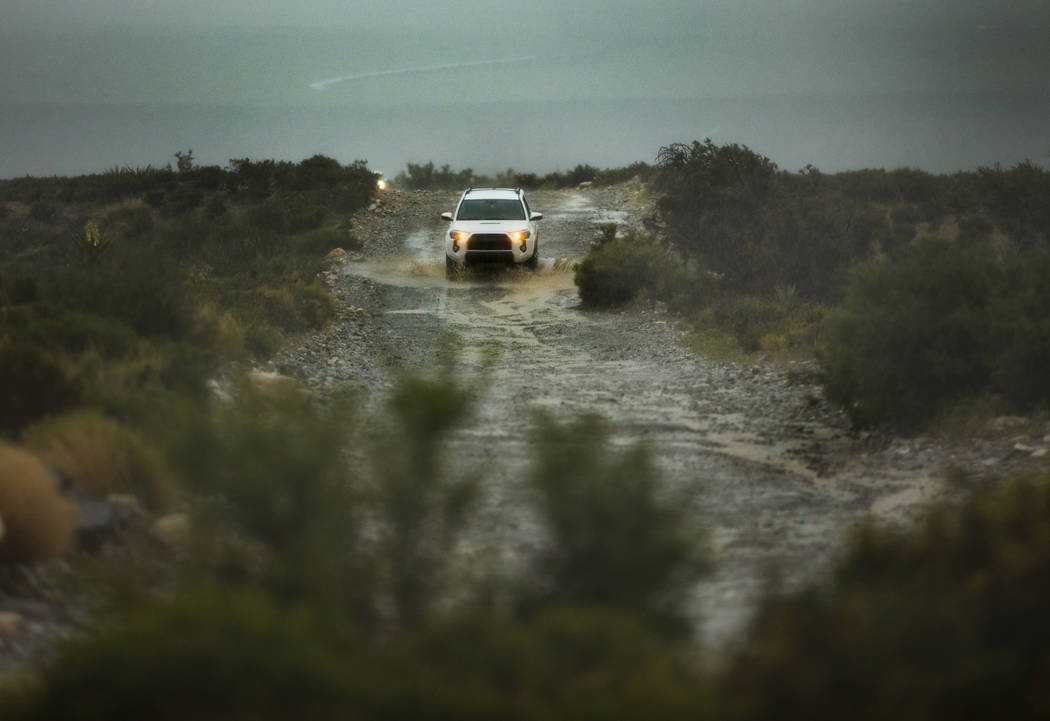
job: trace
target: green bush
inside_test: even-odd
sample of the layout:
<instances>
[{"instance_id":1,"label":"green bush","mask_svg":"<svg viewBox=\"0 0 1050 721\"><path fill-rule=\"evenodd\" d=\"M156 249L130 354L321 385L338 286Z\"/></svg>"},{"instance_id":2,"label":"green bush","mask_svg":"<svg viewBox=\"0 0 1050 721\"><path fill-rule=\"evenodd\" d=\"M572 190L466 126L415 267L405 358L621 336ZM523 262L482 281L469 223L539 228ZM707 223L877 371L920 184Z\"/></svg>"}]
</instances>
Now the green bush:
<instances>
[{"instance_id":1,"label":"green bush","mask_svg":"<svg viewBox=\"0 0 1050 721\"><path fill-rule=\"evenodd\" d=\"M70 548L74 538L78 509L75 503L63 497L59 492L56 478L40 460L22 449L0 442L0 518L3 522L3 532L0 536L0 563L25 563L52 559Z\"/></svg>"},{"instance_id":2,"label":"green bush","mask_svg":"<svg viewBox=\"0 0 1050 721\"><path fill-rule=\"evenodd\" d=\"M246 350L257 357L265 358L274 354L280 349L284 341L284 336L280 330L272 326L257 322L249 324L245 328L244 345Z\"/></svg>"},{"instance_id":3,"label":"green bush","mask_svg":"<svg viewBox=\"0 0 1050 721\"><path fill-rule=\"evenodd\" d=\"M349 231L331 228L320 228L295 237L295 244L299 252L314 256L322 257L335 248L342 248L346 250L352 250L361 249L360 241L353 235Z\"/></svg>"},{"instance_id":4,"label":"green bush","mask_svg":"<svg viewBox=\"0 0 1050 721\"><path fill-rule=\"evenodd\" d=\"M688 591L706 566L698 529L683 499L670 497L662 487L648 448L641 444L614 451L610 428L596 416L582 416L564 426L542 416L538 418L533 442L535 450L529 480L539 514L550 538L534 564L538 583L524 595L533 597L531 603L561 603L608 608L632 614L666 630L680 631L687 614Z\"/></svg>"},{"instance_id":5,"label":"green bush","mask_svg":"<svg viewBox=\"0 0 1050 721\"><path fill-rule=\"evenodd\" d=\"M657 239L632 230L618 236L615 224L606 224L601 230L587 255L576 267L575 280L582 302L589 307L611 307L630 302L644 293L653 298L674 299L683 294L703 294L705 284L701 278L690 275L673 254Z\"/></svg>"},{"instance_id":6,"label":"green bush","mask_svg":"<svg viewBox=\"0 0 1050 721\"><path fill-rule=\"evenodd\" d=\"M357 685L323 629L318 627L308 614L280 607L263 595L244 590L205 588L148 604L131 612L114 628L68 643L60 657L45 667L38 687L6 699L3 718L24 721L78 718L87 721L148 719L225 719L233 721L347 718L353 709L345 703Z\"/></svg>"},{"instance_id":7,"label":"green bush","mask_svg":"<svg viewBox=\"0 0 1050 721\"><path fill-rule=\"evenodd\" d=\"M829 399L842 405L856 424L886 423L909 426L926 420L951 401L986 388L991 378L991 354L996 352L990 333L994 323L989 308L993 298L1006 292L1006 281L1001 264L986 245L958 245L940 235L921 236L895 264L867 264L855 272L843 307L828 315L821 354L825 392Z\"/></svg>"},{"instance_id":8,"label":"green bush","mask_svg":"<svg viewBox=\"0 0 1050 721\"><path fill-rule=\"evenodd\" d=\"M1050 253L1041 251L1002 256L988 242L973 239L954 242L940 235L921 236L895 263L866 265L855 272L843 307L829 315L824 332L825 343L821 352L825 391L829 399L841 404L856 423L909 426L921 423L960 399L986 392L1002 393L1018 410L1050 404L1050 385L1043 370L1050 344L1045 308L1050 299L1045 278L1050 269Z\"/></svg>"},{"instance_id":9,"label":"green bush","mask_svg":"<svg viewBox=\"0 0 1050 721\"><path fill-rule=\"evenodd\" d=\"M68 365L60 352L26 341L0 337L0 397L4 398L0 406L0 431L15 431L43 417L72 408L78 404L82 391L72 379Z\"/></svg>"},{"instance_id":10,"label":"green bush","mask_svg":"<svg viewBox=\"0 0 1050 721\"><path fill-rule=\"evenodd\" d=\"M896 531L868 525L855 532L830 578L782 598L768 600L722 679L727 719L875 719L1042 718L1050 707L1050 690L1045 683L1050 671L1050 622L1045 611L1050 592L1050 476L1014 482L1001 489L980 492L958 507L938 506L914 530Z\"/></svg>"},{"instance_id":11,"label":"green bush","mask_svg":"<svg viewBox=\"0 0 1050 721\"><path fill-rule=\"evenodd\" d=\"M51 467L60 471L84 489L103 496L114 493L135 495L149 511L160 513L170 510L177 497L177 482L160 453L132 429L124 427L94 411L82 410L47 419L30 427L23 434L23 444Z\"/></svg>"}]
</instances>

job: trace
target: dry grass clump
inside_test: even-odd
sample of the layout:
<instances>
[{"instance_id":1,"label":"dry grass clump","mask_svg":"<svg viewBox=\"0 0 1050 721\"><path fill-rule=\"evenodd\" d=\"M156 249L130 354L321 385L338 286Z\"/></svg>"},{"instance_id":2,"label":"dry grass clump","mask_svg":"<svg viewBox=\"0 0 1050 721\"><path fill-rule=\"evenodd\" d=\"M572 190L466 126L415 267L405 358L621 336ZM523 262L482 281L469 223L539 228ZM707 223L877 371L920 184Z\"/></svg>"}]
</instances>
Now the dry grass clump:
<instances>
[{"instance_id":1,"label":"dry grass clump","mask_svg":"<svg viewBox=\"0 0 1050 721\"><path fill-rule=\"evenodd\" d=\"M24 444L51 466L59 470L82 488L99 495L114 493L134 494L151 511L164 511L171 507L177 495L177 486L174 476L159 452L136 433L94 411L80 410L47 420L28 428L23 437Z\"/></svg>"},{"instance_id":2,"label":"dry grass clump","mask_svg":"<svg viewBox=\"0 0 1050 721\"><path fill-rule=\"evenodd\" d=\"M74 503L62 497L58 490L56 480L40 460L24 450L8 445L0 445L0 513L6 530L0 545L0 562L24 562L44 560L58 556L70 547L74 536L78 510Z\"/></svg>"}]
</instances>

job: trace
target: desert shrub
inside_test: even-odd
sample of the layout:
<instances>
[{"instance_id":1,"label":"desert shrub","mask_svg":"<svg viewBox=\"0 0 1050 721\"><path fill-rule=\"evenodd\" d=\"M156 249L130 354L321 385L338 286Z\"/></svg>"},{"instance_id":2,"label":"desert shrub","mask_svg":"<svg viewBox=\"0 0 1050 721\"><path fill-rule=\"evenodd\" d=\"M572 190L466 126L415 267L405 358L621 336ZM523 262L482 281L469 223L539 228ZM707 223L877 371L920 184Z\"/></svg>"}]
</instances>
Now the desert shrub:
<instances>
[{"instance_id":1,"label":"desert shrub","mask_svg":"<svg viewBox=\"0 0 1050 721\"><path fill-rule=\"evenodd\" d=\"M200 206L206 197L206 193L200 188L188 183L180 183L167 195L164 210L167 215L181 215L192 211Z\"/></svg>"},{"instance_id":2,"label":"desert shrub","mask_svg":"<svg viewBox=\"0 0 1050 721\"><path fill-rule=\"evenodd\" d=\"M284 226L280 228L283 232L292 234L305 232L318 227L324 220L328 212L327 206L314 202L303 196L293 196L286 200L286 210Z\"/></svg>"},{"instance_id":3,"label":"desert shrub","mask_svg":"<svg viewBox=\"0 0 1050 721\"><path fill-rule=\"evenodd\" d=\"M15 268L13 273L0 275L0 304L14 306L34 302L39 296L39 287L37 279L31 274L21 272Z\"/></svg>"},{"instance_id":4,"label":"desert shrub","mask_svg":"<svg viewBox=\"0 0 1050 721\"><path fill-rule=\"evenodd\" d=\"M42 201L33 204L30 208L29 215L34 220L44 223L49 223L59 220L60 212L58 206L52 202Z\"/></svg>"},{"instance_id":5,"label":"desert shrub","mask_svg":"<svg viewBox=\"0 0 1050 721\"><path fill-rule=\"evenodd\" d=\"M269 323L283 330L295 330L301 327L301 318L295 298L291 290L285 287L274 287L270 288L263 288L254 294L259 314Z\"/></svg>"},{"instance_id":6,"label":"desert shrub","mask_svg":"<svg viewBox=\"0 0 1050 721\"><path fill-rule=\"evenodd\" d=\"M299 252L315 256L323 256L335 248L342 248L346 250L355 250L361 247L360 241L352 234L346 230L330 228L320 228L297 236L294 241Z\"/></svg>"},{"instance_id":7,"label":"desert shrub","mask_svg":"<svg viewBox=\"0 0 1050 721\"><path fill-rule=\"evenodd\" d=\"M384 579L385 594L389 597L398 621L405 626L415 627L427 620L448 581L449 552L461 533L477 498L480 480L468 471L453 473L445 464L445 442L449 433L463 423L473 410L472 398L468 390L455 379L450 359L446 358L440 372L433 376L411 375L403 377L389 399L389 420L377 423L371 439L372 481L375 486L376 516L379 526L378 564Z\"/></svg>"},{"instance_id":8,"label":"desert shrub","mask_svg":"<svg viewBox=\"0 0 1050 721\"><path fill-rule=\"evenodd\" d=\"M647 182L650 178L653 168L652 166L644 162L636 162L627 166L600 170L595 174L594 181L595 185L600 186L605 186L614 185L626 182L637 177L643 182Z\"/></svg>"},{"instance_id":9,"label":"desert shrub","mask_svg":"<svg viewBox=\"0 0 1050 721\"><path fill-rule=\"evenodd\" d=\"M830 314L824 331L825 343L821 352L825 390L830 400L840 403L855 422L914 425L930 418L947 404L988 391L1001 393L1019 410L1050 404L1050 387L1041 369L1048 350L1046 273L1050 271L1050 259L1045 251L1001 255L988 243L974 238L953 242L939 235L921 236L895 263L864 266L855 273L843 308Z\"/></svg>"},{"instance_id":10,"label":"desert shrub","mask_svg":"<svg viewBox=\"0 0 1050 721\"><path fill-rule=\"evenodd\" d=\"M192 299L186 292L181 268L146 248L116 250L92 267L69 266L52 270L44 275L42 284L45 296L66 308L92 314L125 324L141 335L182 338L190 327L192 316Z\"/></svg>"},{"instance_id":11,"label":"desert shrub","mask_svg":"<svg viewBox=\"0 0 1050 721\"><path fill-rule=\"evenodd\" d=\"M1009 257L1006 263L1006 291L990 298L990 347L987 353L991 360L991 386L993 390L1004 395L1016 408L1050 407L1050 375L1047 371L1047 360L1050 356L1050 287L1050 248L1037 248L1023 254Z\"/></svg>"},{"instance_id":12,"label":"desert shrub","mask_svg":"<svg viewBox=\"0 0 1050 721\"><path fill-rule=\"evenodd\" d=\"M544 719L674 719L698 716L708 707L703 679L668 644L629 616L585 609L556 609L527 623L495 622L476 617L409 634L399 634L385 644L372 643L329 616L319 616L309 608L284 606L257 592L205 587L136 609L112 629L67 643L41 673L39 683L0 707L5 717L17 721L76 717L83 720L136 718L311 719L420 719L499 718L533 721Z\"/></svg>"},{"instance_id":13,"label":"desert shrub","mask_svg":"<svg viewBox=\"0 0 1050 721\"><path fill-rule=\"evenodd\" d=\"M308 283L298 283L294 286L293 293L302 328L319 329L334 318L336 309L336 300L328 290L318 281Z\"/></svg>"},{"instance_id":14,"label":"desert shrub","mask_svg":"<svg viewBox=\"0 0 1050 721\"><path fill-rule=\"evenodd\" d=\"M245 326L244 345L245 349L257 357L265 357L273 355L281 348L285 337L278 328L262 323L255 322Z\"/></svg>"},{"instance_id":15,"label":"desert shrub","mask_svg":"<svg viewBox=\"0 0 1050 721\"><path fill-rule=\"evenodd\" d=\"M842 405L855 423L894 423L907 426L930 418L944 403L985 388L991 375L988 353L991 349L989 304L994 296L1005 291L1001 265L986 245L959 245L941 236L929 235L918 238L913 246L894 264L870 264L855 271L843 308L830 314L824 331L826 341L821 353L825 391L829 399Z\"/></svg>"},{"instance_id":16,"label":"desert shrub","mask_svg":"<svg viewBox=\"0 0 1050 721\"><path fill-rule=\"evenodd\" d=\"M542 416L537 419L529 484L549 538L535 562L536 585L524 594L533 596L532 603L565 603L608 608L634 614L666 629L680 630L686 611L688 591L705 567L699 532L683 499L671 497L662 487L647 446L639 444L620 449L612 448L610 428L596 416L581 416L564 426Z\"/></svg>"},{"instance_id":17,"label":"desert shrub","mask_svg":"<svg viewBox=\"0 0 1050 721\"><path fill-rule=\"evenodd\" d=\"M747 296L726 296L715 302L712 307L715 322L720 326L731 331L741 348L749 353L760 349L760 339L777 327L784 317L784 309L774 301Z\"/></svg>"},{"instance_id":18,"label":"desert shrub","mask_svg":"<svg viewBox=\"0 0 1050 721\"><path fill-rule=\"evenodd\" d=\"M644 293L653 298L674 299L683 293L702 294L705 284L704 279L691 274L666 247L656 238L631 230L618 237L615 224L608 224L602 227L586 257L578 265L575 272L575 280L582 302L590 307L605 307L621 305L635 299Z\"/></svg>"},{"instance_id":19,"label":"desert shrub","mask_svg":"<svg viewBox=\"0 0 1050 721\"><path fill-rule=\"evenodd\" d=\"M405 171L399 173L395 179L397 184L410 189L463 189L475 183L480 181L479 177L475 179L473 169L467 168L456 172L447 164L437 169L432 161L420 164L408 162Z\"/></svg>"},{"instance_id":20,"label":"desert shrub","mask_svg":"<svg viewBox=\"0 0 1050 721\"><path fill-rule=\"evenodd\" d=\"M245 221L252 227L266 230L279 231L283 230L286 224L286 214L284 203L277 199L270 199L255 206L246 214Z\"/></svg>"},{"instance_id":21,"label":"desert shrub","mask_svg":"<svg viewBox=\"0 0 1050 721\"><path fill-rule=\"evenodd\" d=\"M23 444L50 466L60 471L82 488L99 495L114 493L131 494L140 499L146 508L154 512L162 512L171 508L177 496L176 480L161 454L134 431L90 410L82 410L51 418L29 427L23 434Z\"/></svg>"},{"instance_id":22,"label":"desert shrub","mask_svg":"<svg viewBox=\"0 0 1050 721\"><path fill-rule=\"evenodd\" d=\"M525 621L472 615L451 620L400 641L392 653L379 656L374 683L379 683L385 692L372 696L388 700L383 707L385 717L402 718L611 719L673 719L706 717L708 690L702 675L684 657L677 646L645 626L637 617L606 609L555 606Z\"/></svg>"},{"instance_id":23,"label":"desert shrub","mask_svg":"<svg viewBox=\"0 0 1050 721\"><path fill-rule=\"evenodd\" d=\"M360 510L356 474L344 452L354 423L353 408L344 398L322 408L297 388L284 385L259 388L244 379L235 388L236 403L218 406L203 417L191 415L175 439L173 456L180 474L200 497L197 514L201 521L202 545L198 567L236 574L281 599L350 602L372 591L360 563L361 551L356 545ZM249 559L224 555L220 549L246 546L255 549Z\"/></svg>"},{"instance_id":24,"label":"desert shrub","mask_svg":"<svg viewBox=\"0 0 1050 721\"><path fill-rule=\"evenodd\" d=\"M18 339L0 339L0 397L4 398L0 406L0 430L13 431L48 415L75 407L81 396L81 390L71 378L67 366L61 354L52 349Z\"/></svg>"},{"instance_id":25,"label":"desert shrub","mask_svg":"<svg viewBox=\"0 0 1050 721\"><path fill-rule=\"evenodd\" d=\"M1026 160L1007 170L1000 167L981 168L977 171L973 193L996 225L1004 230L1017 242L1026 246L1046 243L1050 229L1050 171Z\"/></svg>"},{"instance_id":26,"label":"desert shrub","mask_svg":"<svg viewBox=\"0 0 1050 721\"><path fill-rule=\"evenodd\" d=\"M896 531L868 525L855 532L830 578L779 599L769 598L723 679L729 718L750 719L866 719L1039 718L1050 705L1050 696L1045 681L1050 670L1050 625L1045 610L1050 591L1050 479L1043 477L1014 481L999 489L979 492L958 507L936 507L916 528Z\"/></svg>"},{"instance_id":27,"label":"desert shrub","mask_svg":"<svg viewBox=\"0 0 1050 721\"><path fill-rule=\"evenodd\" d=\"M10 445L0 443L0 517L3 521L4 533L0 541L0 562L29 562L49 559L59 555L69 548L73 540L78 510L75 504L60 495L55 477L39 459L25 451Z\"/></svg>"},{"instance_id":28,"label":"desert shrub","mask_svg":"<svg viewBox=\"0 0 1050 721\"><path fill-rule=\"evenodd\" d=\"M4 718L21 721L69 718L89 720L146 718L167 719L207 718L236 720L327 719L347 718L352 710L344 702L356 685L344 662L335 655L336 646L307 614L282 607L261 594L243 590L209 588L180 594L167 601L154 601L131 612L107 632L90 634L65 646L60 656L46 666L37 687L8 702Z\"/></svg>"},{"instance_id":29,"label":"desert shrub","mask_svg":"<svg viewBox=\"0 0 1050 721\"><path fill-rule=\"evenodd\" d=\"M108 358L124 356L134 351L141 339L131 328L118 320L78 310L70 310L45 303L37 305L27 305L9 310L0 328L7 328L23 342L31 342L54 352L65 352L76 354L91 349Z\"/></svg>"},{"instance_id":30,"label":"desert shrub","mask_svg":"<svg viewBox=\"0 0 1050 721\"><path fill-rule=\"evenodd\" d=\"M155 227L153 215L149 208L139 203L126 203L107 213L102 223L103 232L125 239L132 239L140 241L150 236Z\"/></svg>"},{"instance_id":31,"label":"desert shrub","mask_svg":"<svg viewBox=\"0 0 1050 721\"><path fill-rule=\"evenodd\" d=\"M214 195L208 200L203 209L204 214L209 218L221 218L227 214L228 209L223 199L220 195Z\"/></svg>"},{"instance_id":32,"label":"desert shrub","mask_svg":"<svg viewBox=\"0 0 1050 721\"><path fill-rule=\"evenodd\" d=\"M213 302L203 301L194 308L192 326L188 335L188 340L197 347L206 349L213 357L225 359L234 359L241 356L244 349L245 331L232 312L221 308Z\"/></svg>"}]
</instances>

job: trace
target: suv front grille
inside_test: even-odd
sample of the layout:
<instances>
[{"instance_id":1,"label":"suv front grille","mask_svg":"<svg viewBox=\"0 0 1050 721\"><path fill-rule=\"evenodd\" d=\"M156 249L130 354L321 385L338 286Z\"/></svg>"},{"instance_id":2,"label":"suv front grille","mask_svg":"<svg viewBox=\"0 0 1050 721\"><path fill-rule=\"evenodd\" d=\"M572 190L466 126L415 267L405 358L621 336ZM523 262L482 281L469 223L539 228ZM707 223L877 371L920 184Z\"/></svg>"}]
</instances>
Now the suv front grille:
<instances>
[{"instance_id":1,"label":"suv front grille","mask_svg":"<svg viewBox=\"0 0 1050 721\"><path fill-rule=\"evenodd\" d=\"M467 248L471 251L502 251L511 250L511 242L507 235L503 234L477 234L470 237Z\"/></svg>"}]
</instances>

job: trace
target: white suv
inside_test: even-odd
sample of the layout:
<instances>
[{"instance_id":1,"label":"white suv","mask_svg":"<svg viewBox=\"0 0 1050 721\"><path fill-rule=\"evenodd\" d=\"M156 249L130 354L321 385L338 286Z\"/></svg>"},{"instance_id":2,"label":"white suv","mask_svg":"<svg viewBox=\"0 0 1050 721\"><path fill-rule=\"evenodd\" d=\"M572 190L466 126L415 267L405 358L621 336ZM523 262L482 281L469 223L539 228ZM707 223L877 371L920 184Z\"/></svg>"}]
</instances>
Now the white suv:
<instances>
[{"instance_id":1,"label":"white suv","mask_svg":"<svg viewBox=\"0 0 1050 721\"><path fill-rule=\"evenodd\" d=\"M442 213L441 217L451 223L445 239L446 271L451 278L464 266L485 263L519 264L534 270L538 265L538 221L543 217L541 213L532 212L522 190L508 188L468 188L462 195L454 213Z\"/></svg>"}]
</instances>

